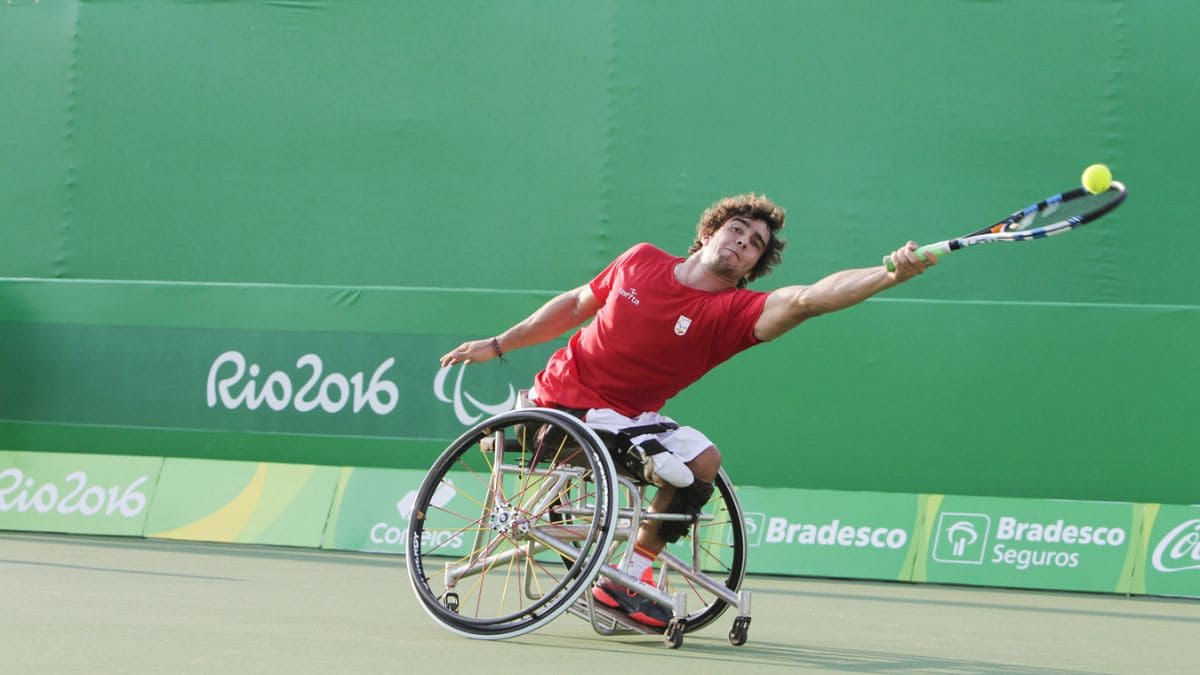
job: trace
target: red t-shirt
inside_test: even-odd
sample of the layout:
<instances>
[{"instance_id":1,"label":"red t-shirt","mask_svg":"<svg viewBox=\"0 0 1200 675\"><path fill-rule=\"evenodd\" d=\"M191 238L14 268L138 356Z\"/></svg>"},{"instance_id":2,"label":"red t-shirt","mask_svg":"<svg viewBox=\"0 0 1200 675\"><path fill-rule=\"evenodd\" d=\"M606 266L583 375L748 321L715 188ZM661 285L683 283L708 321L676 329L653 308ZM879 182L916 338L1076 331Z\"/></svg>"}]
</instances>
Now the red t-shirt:
<instances>
[{"instance_id":1,"label":"red t-shirt","mask_svg":"<svg viewBox=\"0 0 1200 675\"><path fill-rule=\"evenodd\" d=\"M627 250L589 283L593 293L603 304L593 321L572 336L566 346L553 354L545 368L534 377L540 404L581 408L611 408L627 416L660 410L668 399L735 354L759 343L752 330L761 313L768 294L744 289L709 292L684 286L674 277L674 268L683 260L644 242Z\"/></svg>"}]
</instances>

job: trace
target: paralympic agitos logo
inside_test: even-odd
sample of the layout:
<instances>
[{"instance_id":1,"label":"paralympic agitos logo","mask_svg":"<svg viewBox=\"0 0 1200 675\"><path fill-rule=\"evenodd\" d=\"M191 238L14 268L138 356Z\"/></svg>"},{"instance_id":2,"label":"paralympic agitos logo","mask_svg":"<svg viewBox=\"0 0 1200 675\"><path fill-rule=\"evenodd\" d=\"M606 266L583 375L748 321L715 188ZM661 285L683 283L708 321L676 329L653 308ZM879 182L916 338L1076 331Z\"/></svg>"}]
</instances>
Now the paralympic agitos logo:
<instances>
[{"instance_id":1,"label":"paralympic agitos logo","mask_svg":"<svg viewBox=\"0 0 1200 675\"><path fill-rule=\"evenodd\" d=\"M492 404L482 402L464 390L463 381L466 370L466 364L462 364L457 367L458 371L451 391L447 392L447 382L454 365L441 368L434 379L433 388L434 394L439 401L452 404L457 420L464 425L471 425L485 417L495 415L513 409L517 401L516 391L511 383L507 383L508 393L503 402ZM474 409L469 410L468 405Z\"/></svg>"}]
</instances>

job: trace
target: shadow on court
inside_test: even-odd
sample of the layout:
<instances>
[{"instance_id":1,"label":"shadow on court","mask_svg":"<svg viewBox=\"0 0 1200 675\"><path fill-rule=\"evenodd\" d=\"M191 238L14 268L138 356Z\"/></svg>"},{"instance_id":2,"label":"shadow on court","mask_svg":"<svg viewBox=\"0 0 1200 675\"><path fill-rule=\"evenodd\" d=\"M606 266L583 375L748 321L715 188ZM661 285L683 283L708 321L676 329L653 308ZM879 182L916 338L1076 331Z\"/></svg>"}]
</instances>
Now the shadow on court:
<instances>
[{"instance_id":1,"label":"shadow on court","mask_svg":"<svg viewBox=\"0 0 1200 675\"><path fill-rule=\"evenodd\" d=\"M633 669L653 673L804 672L930 673L1142 673L1195 672L1200 602L1189 600L776 577L749 577L753 620L747 645L733 648L725 638L732 615L686 638L681 650L667 650L658 638L642 636L601 637L580 619L565 615L536 632L503 642L476 641L447 632L425 615L412 596L401 557L295 549L115 538L0 532L0 641L4 670L48 672L127 672L132 669L178 672L457 672L541 674L611 673Z\"/></svg>"},{"instance_id":2,"label":"shadow on court","mask_svg":"<svg viewBox=\"0 0 1200 675\"><path fill-rule=\"evenodd\" d=\"M694 661L693 672L732 672L751 665L834 672L862 672L965 673L1046 674L1095 672L1085 670L1019 666L1006 663L992 663L962 659L947 659L908 654L862 650L810 647L799 645L753 643L737 648L707 640L692 638L680 652L667 653L672 660ZM537 644L540 649L563 652L564 658L586 652L610 656L613 649L601 647L589 648L573 642L564 644ZM662 656L663 645L654 641L623 644L622 650L636 650L639 658Z\"/></svg>"}]
</instances>

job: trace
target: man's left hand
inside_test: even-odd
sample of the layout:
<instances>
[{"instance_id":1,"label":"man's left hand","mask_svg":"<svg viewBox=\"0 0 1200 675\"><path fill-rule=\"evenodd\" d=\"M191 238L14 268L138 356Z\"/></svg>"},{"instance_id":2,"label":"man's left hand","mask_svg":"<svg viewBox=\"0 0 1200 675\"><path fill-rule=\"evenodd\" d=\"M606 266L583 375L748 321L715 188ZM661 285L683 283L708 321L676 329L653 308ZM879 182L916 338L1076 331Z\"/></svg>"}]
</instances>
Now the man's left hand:
<instances>
[{"instance_id":1,"label":"man's left hand","mask_svg":"<svg viewBox=\"0 0 1200 675\"><path fill-rule=\"evenodd\" d=\"M920 255L916 253L918 246L916 242L910 240L906 245L893 252L891 256L895 269L887 273L894 282L900 283L922 273L929 267L937 264L937 256L932 254Z\"/></svg>"}]
</instances>

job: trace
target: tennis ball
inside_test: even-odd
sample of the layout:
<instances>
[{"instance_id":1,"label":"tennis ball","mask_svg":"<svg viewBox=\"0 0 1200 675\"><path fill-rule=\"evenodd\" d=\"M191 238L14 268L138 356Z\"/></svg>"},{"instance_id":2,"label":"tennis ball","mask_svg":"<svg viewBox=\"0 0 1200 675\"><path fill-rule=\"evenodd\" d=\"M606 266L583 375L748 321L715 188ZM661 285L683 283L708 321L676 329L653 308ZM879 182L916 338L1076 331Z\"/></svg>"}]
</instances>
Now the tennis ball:
<instances>
[{"instance_id":1,"label":"tennis ball","mask_svg":"<svg viewBox=\"0 0 1200 675\"><path fill-rule=\"evenodd\" d=\"M1112 181L1112 174L1108 167L1103 164L1093 164L1085 169L1082 175L1082 186L1090 193L1097 194L1108 189Z\"/></svg>"}]
</instances>

